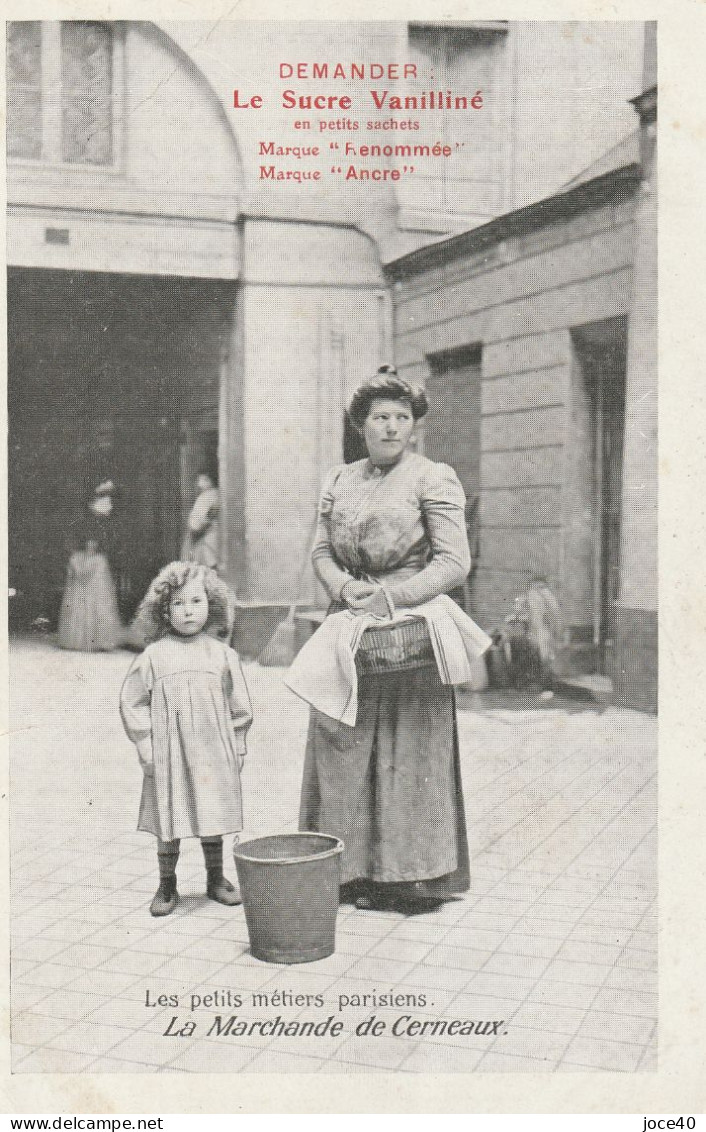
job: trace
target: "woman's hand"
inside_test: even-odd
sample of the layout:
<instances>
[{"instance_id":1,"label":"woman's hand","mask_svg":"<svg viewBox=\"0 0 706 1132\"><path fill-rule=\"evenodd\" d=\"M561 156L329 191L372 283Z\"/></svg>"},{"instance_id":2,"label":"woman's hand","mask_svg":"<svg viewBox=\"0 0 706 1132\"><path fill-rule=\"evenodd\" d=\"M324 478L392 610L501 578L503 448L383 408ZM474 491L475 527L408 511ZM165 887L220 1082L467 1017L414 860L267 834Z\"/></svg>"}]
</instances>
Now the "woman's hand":
<instances>
[{"instance_id":1,"label":"woman's hand","mask_svg":"<svg viewBox=\"0 0 706 1132\"><path fill-rule=\"evenodd\" d=\"M356 612L363 609L364 603L372 597L379 588L374 583L366 581L351 579L343 587L341 591L341 598L352 612Z\"/></svg>"},{"instance_id":2,"label":"woman's hand","mask_svg":"<svg viewBox=\"0 0 706 1132\"><path fill-rule=\"evenodd\" d=\"M378 617L388 617L390 613L390 608L385 592L381 586L372 582L352 580L344 585L341 595L350 611L357 615L372 614Z\"/></svg>"},{"instance_id":3,"label":"woman's hand","mask_svg":"<svg viewBox=\"0 0 706 1132\"><path fill-rule=\"evenodd\" d=\"M386 595L382 587L378 585L370 596L361 602L356 612L359 614L371 614L380 618L389 618L390 614L390 606Z\"/></svg>"}]
</instances>

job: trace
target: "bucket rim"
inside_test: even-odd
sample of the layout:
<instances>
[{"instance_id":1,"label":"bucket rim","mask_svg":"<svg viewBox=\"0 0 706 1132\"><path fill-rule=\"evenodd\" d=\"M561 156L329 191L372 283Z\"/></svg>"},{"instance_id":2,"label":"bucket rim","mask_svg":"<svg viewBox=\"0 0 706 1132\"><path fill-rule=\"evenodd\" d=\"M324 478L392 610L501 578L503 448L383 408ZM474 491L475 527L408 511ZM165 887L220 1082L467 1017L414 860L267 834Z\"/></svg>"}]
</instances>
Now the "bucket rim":
<instances>
[{"instance_id":1,"label":"bucket rim","mask_svg":"<svg viewBox=\"0 0 706 1132\"><path fill-rule=\"evenodd\" d=\"M233 847L233 856L235 860L239 859L260 865L281 866L300 864L324 860L342 853L345 845L341 839L329 834L322 834L317 831L309 831L301 830L294 834L270 834L257 838L253 838L248 841ZM300 836L315 837L329 843L333 842L328 850L321 853L287 857L283 858L264 858L251 856L242 850L255 843L277 837Z\"/></svg>"}]
</instances>

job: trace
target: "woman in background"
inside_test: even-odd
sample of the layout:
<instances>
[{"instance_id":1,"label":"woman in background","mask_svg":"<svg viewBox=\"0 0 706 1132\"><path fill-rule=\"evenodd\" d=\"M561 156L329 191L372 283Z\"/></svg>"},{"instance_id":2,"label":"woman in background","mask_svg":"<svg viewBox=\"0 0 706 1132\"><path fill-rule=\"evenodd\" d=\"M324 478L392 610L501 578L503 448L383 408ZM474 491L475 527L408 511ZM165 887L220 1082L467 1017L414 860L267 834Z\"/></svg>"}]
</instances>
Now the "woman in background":
<instances>
[{"instance_id":1,"label":"woman in background","mask_svg":"<svg viewBox=\"0 0 706 1132\"><path fill-rule=\"evenodd\" d=\"M197 495L188 517L186 534L182 545L181 558L185 561L191 561L218 571L220 548L219 501L216 473L202 469L198 474L196 480Z\"/></svg>"},{"instance_id":2,"label":"woman in background","mask_svg":"<svg viewBox=\"0 0 706 1132\"><path fill-rule=\"evenodd\" d=\"M111 651L122 642L123 632L119 614L115 587L109 561L113 537L112 522L114 484L108 480L97 486L88 505L87 513L81 525L80 534L68 564L66 583L59 616L58 631L58 643L61 648L79 651Z\"/></svg>"}]
</instances>

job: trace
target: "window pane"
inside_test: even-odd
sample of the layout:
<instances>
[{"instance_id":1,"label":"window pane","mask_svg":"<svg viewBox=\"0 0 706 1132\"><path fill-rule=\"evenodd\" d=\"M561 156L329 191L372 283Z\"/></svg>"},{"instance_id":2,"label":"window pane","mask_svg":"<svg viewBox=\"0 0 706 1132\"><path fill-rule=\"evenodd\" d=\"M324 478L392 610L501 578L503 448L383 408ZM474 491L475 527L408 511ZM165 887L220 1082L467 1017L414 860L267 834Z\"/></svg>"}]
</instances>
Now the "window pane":
<instances>
[{"instance_id":1,"label":"window pane","mask_svg":"<svg viewBox=\"0 0 706 1132\"><path fill-rule=\"evenodd\" d=\"M8 157L18 159L40 159L42 122L41 107L41 27L38 21L7 22L7 133Z\"/></svg>"},{"instance_id":2,"label":"window pane","mask_svg":"<svg viewBox=\"0 0 706 1132\"><path fill-rule=\"evenodd\" d=\"M62 23L62 157L65 162L103 165L112 163L113 146L112 129L113 66L111 30L105 25L97 22L72 21Z\"/></svg>"}]
</instances>

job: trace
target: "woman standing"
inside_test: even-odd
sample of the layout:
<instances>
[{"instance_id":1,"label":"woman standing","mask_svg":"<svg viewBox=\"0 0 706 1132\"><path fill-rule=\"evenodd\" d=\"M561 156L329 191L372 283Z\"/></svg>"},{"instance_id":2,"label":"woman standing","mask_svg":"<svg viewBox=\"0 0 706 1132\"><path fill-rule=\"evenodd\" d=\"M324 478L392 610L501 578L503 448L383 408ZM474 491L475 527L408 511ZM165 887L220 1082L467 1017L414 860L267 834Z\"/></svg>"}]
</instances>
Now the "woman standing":
<instances>
[{"instance_id":1,"label":"woman standing","mask_svg":"<svg viewBox=\"0 0 706 1132\"><path fill-rule=\"evenodd\" d=\"M187 528L182 546L181 557L184 561L192 561L218 571L220 547L219 514L219 498L216 474L202 469L196 477L197 495L188 517Z\"/></svg>"},{"instance_id":2,"label":"woman standing","mask_svg":"<svg viewBox=\"0 0 706 1132\"><path fill-rule=\"evenodd\" d=\"M336 834L346 843L343 864L344 896L361 908L392 907L418 909L469 888L469 864L453 688L442 683L435 666L412 669L358 677L358 711L354 727L337 721L312 707L302 788L300 828ZM427 412L426 395L399 378L392 367L384 367L355 392L348 415L364 439L369 458L332 469L323 490L312 557L316 573L334 602L329 612L344 610L381 616L427 603L464 582L471 565L464 516L465 496L452 468L429 460L411 450L416 422Z\"/></svg>"},{"instance_id":3,"label":"woman standing","mask_svg":"<svg viewBox=\"0 0 706 1132\"><path fill-rule=\"evenodd\" d=\"M112 520L114 487L112 481L105 481L97 486L88 505L87 516L83 519L78 544L71 554L67 569L67 578L58 622L58 643L61 648L79 651L111 651L121 643L123 632L119 614L115 586L109 561L113 542Z\"/></svg>"}]
</instances>

